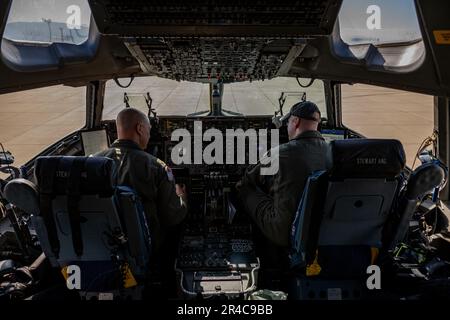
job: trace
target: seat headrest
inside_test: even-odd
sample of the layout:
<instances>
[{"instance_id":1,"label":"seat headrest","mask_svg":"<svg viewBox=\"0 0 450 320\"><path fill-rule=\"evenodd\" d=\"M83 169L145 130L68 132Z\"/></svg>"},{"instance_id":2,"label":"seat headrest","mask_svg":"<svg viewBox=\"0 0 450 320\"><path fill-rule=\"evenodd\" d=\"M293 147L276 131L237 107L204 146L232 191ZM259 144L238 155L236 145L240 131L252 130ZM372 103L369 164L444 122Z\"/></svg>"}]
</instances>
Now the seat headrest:
<instances>
[{"instance_id":1,"label":"seat headrest","mask_svg":"<svg viewBox=\"0 0 450 320\"><path fill-rule=\"evenodd\" d=\"M70 193L74 193L82 195L92 195L97 194L103 196L109 196L113 194L115 186L115 164L112 159L105 157L86 157L64 156L51 156L47 157L40 157L36 159L35 166L35 176L40 194L63 195Z\"/></svg>"},{"instance_id":2,"label":"seat headrest","mask_svg":"<svg viewBox=\"0 0 450 320\"><path fill-rule=\"evenodd\" d=\"M350 139L346 140L336 140L331 143L333 159L333 166L330 172L330 178L393 178L399 175L405 166L406 158L402 144L398 140L390 139Z\"/></svg>"},{"instance_id":3,"label":"seat headrest","mask_svg":"<svg viewBox=\"0 0 450 320\"><path fill-rule=\"evenodd\" d=\"M28 180L21 178L17 178L19 179L14 179L8 182L4 189L4 193L6 200L14 205L23 211L29 214L39 214L39 197L37 188L35 184Z\"/></svg>"}]
</instances>

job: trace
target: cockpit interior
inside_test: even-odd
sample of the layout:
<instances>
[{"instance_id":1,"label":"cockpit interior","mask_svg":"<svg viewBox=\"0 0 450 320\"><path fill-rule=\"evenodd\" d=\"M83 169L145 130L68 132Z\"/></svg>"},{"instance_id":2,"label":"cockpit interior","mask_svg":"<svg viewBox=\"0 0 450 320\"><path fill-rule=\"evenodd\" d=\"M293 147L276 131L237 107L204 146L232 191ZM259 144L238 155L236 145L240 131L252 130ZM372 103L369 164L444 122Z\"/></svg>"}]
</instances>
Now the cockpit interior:
<instances>
[{"instance_id":1,"label":"cockpit interior","mask_svg":"<svg viewBox=\"0 0 450 320\"><path fill-rule=\"evenodd\" d=\"M346 0L294 1L257 0L250 4L239 1L186 1L88 0L92 20L86 41L80 44L60 43L33 45L3 37L1 44L0 94L60 84L86 88L86 126L54 143L15 171L1 181L0 260L0 300L22 299L48 300L62 297L77 300L182 299L201 300L210 299L251 300L263 296L274 299L323 300L449 298L450 248L447 205L450 195L447 183L450 160L449 135L450 76L448 40L439 38L448 24L447 1L414 1L423 38L394 44L346 44L340 36L338 15ZM330 147L333 162L329 170L311 173L301 194L291 193L298 202L289 237L291 245L283 251L271 249L240 203L237 185L250 165L251 147L259 154L290 140L280 119L295 102L313 100L322 112L319 130ZM145 151L169 166L175 182L186 186L189 212L183 223L168 230L168 240L159 256L152 255L152 239L137 192L114 183L115 166L111 159L93 156L109 147L117 139L116 116L120 110L131 107L144 111L151 123L150 139ZM435 132L416 154L420 164L414 168L407 167L404 146L397 139L370 139L342 124L341 84L364 83L434 96ZM173 108L165 108L157 90L142 90L151 77L199 83L201 95L196 102L182 94ZM221 136L236 135L211 153L215 161L210 163L201 157L217 140L207 136L207 130ZM9 0L0 2L0 15L4 22L14 4ZM13 167L12 154L0 150L0 166ZM261 91L270 103L254 99L253 90ZM282 255L286 260L286 268L271 263ZM190 150L200 150L200 158L194 155ZM5 33L5 23L1 23L0 34ZM379 289L378 273L383 279ZM236 98L239 89L242 100Z\"/></svg>"}]
</instances>

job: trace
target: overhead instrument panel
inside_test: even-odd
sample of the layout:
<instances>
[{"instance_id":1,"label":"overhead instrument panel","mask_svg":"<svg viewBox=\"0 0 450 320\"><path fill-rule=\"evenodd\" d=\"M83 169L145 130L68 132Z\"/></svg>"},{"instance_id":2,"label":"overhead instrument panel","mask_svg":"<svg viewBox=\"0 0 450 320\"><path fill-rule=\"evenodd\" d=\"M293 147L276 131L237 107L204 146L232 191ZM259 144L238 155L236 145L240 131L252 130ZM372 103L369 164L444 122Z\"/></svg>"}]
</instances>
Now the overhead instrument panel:
<instances>
[{"instance_id":1,"label":"overhead instrument panel","mask_svg":"<svg viewBox=\"0 0 450 320\"><path fill-rule=\"evenodd\" d=\"M215 81L230 82L260 80L270 79L278 75L278 71L286 60L292 47L296 45L296 41L286 39L272 40L253 38L248 39L236 38L229 38L225 41L211 38L170 38L166 39L144 38L126 38L125 43L132 54L139 61L144 72L150 74L179 81L181 80L201 82L211 82Z\"/></svg>"},{"instance_id":2,"label":"overhead instrument panel","mask_svg":"<svg viewBox=\"0 0 450 320\"><path fill-rule=\"evenodd\" d=\"M130 52L140 64L143 73L180 81L209 82L232 82L270 79L286 74L294 60L303 50L306 38L331 34L342 0L291 1L281 0L276 1L268 0L251 1L235 0L224 1L210 0L187 1L183 0L168 0L164 1L148 0L90 0L90 5L96 23L101 33L120 36Z\"/></svg>"},{"instance_id":3,"label":"overhead instrument panel","mask_svg":"<svg viewBox=\"0 0 450 320\"><path fill-rule=\"evenodd\" d=\"M105 34L113 34L130 37L145 36L168 37L174 36L229 37L297 37L327 35L332 31L342 0L256 0L252 1L234 0L223 1L217 0L199 0L195 1L173 0L89 0L93 16L100 31Z\"/></svg>"}]
</instances>

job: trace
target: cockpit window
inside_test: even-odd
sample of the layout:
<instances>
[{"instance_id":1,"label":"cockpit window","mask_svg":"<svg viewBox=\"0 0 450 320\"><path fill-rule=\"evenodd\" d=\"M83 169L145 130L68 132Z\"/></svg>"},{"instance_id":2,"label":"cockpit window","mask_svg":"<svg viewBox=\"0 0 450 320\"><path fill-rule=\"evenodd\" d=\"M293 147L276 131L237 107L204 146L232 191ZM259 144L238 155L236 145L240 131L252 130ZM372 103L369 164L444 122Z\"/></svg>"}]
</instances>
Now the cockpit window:
<instances>
[{"instance_id":1,"label":"cockpit window","mask_svg":"<svg viewBox=\"0 0 450 320\"><path fill-rule=\"evenodd\" d=\"M87 0L13 0L9 14L3 37L10 40L23 42L46 43L59 43L80 44L87 40L89 31L91 11Z\"/></svg>"},{"instance_id":2,"label":"cockpit window","mask_svg":"<svg viewBox=\"0 0 450 320\"><path fill-rule=\"evenodd\" d=\"M420 29L419 22L415 7L414 0L400 0L396 1L382 0L344 0L338 18L333 37L333 52L345 62L359 64L363 67L371 70L407 73L415 70L421 66L425 59L426 52Z\"/></svg>"},{"instance_id":3,"label":"cockpit window","mask_svg":"<svg viewBox=\"0 0 450 320\"><path fill-rule=\"evenodd\" d=\"M148 113L145 97L148 92L152 100L152 108L156 110L158 115L165 115L186 116L193 115L202 116L207 114L210 109L210 85L206 83L181 82L155 77L135 78L130 88L122 89L112 80L107 82L104 103L103 120L115 119L119 111L125 107L124 94L126 93L130 101L130 105ZM309 88L301 88L295 78L280 77L270 80L224 84L222 106L225 115L247 115L251 116L262 115L272 115L279 110L280 97L285 97L283 111L287 112L292 105L304 98L315 102L321 110L322 117L326 117L326 109L324 89L324 83L320 80L316 80ZM127 85L130 79L119 79L120 84ZM309 79L300 79L303 85L308 83Z\"/></svg>"},{"instance_id":4,"label":"cockpit window","mask_svg":"<svg viewBox=\"0 0 450 320\"><path fill-rule=\"evenodd\" d=\"M378 45L416 41L422 39L416 11L414 3L414 0L344 0L338 17L339 21L341 39L349 45L370 44Z\"/></svg>"}]
</instances>

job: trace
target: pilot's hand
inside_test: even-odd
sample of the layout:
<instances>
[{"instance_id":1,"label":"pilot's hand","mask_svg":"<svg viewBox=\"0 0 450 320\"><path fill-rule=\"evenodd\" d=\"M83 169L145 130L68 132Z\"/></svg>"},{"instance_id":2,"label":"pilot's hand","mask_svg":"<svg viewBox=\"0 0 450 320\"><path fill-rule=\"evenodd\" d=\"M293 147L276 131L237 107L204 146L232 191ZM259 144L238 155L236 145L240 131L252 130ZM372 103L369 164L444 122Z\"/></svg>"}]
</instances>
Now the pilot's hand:
<instances>
[{"instance_id":1,"label":"pilot's hand","mask_svg":"<svg viewBox=\"0 0 450 320\"><path fill-rule=\"evenodd\" d=\"M179 196L185 195L186 193L186 186L183 184L177 184L175 185L176 189L176 194Z\"/></svg>"},{"instance_id":2,"label":"pilot's hand","mask_svg":"<svg viewBox=\"0 0 450 320\"><path fill-rule=\"evenodd\" d=\"M183 202L187 203L187 195L186 186L183 184L176 184L175 187L177 196L179 196L182 200Z\"/></svg>"},{"instance_id":3,"label":"pilot's hand","mask_svg":"<svg viewBox=\"0 0 450 320\"><path fill-rule=\"evenodd\" d=\"M235 189L238 191L240 191L241 188L243 184L242 180L239 180L235 185Z\"/></svg>"}]
</instances>

